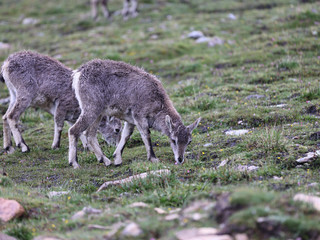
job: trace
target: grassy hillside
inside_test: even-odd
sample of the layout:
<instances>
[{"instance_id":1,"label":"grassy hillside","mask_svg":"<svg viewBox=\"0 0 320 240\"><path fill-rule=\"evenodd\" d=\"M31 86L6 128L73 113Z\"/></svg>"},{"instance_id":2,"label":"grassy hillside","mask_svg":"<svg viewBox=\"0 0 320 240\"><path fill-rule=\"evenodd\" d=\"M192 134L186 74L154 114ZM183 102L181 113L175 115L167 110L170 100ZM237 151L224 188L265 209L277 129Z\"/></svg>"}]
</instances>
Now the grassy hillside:
<instances>
[{"instance_id":1,"label":"grassy hillside","mask_svg":"<svg viewBox=\"0 0 320 240\"><path fill-rule=\"evenodd\" d=\"M40 110L29 109L21 118L21 129L31 152L23 155L18 149L13 155L0 154L0 197L15 199L25 207L27 213L22 217L0 226L0 231L26 240L39 235L51 235L66 239L107 239L108 229L92 229L89 225L111 226L116 223L129 221L136 222L144 232L136 239L176 239L175 234L180 229L196 227L214 227L233 236L244 231L251 239L316 239L320 234L319 213L308 205L293 201L295 193L307 193L319 196L320 186L320 159L316 157L311 163L299 164L295 160L319 149L318 135L313 133L320 131L320 92L319 87L320 65L320 5L318 1L306 0L223 0L210 1L206 0L140 0L138 18L123 21L118 15L109 20L103 19L101 12L98 21L93 21L90 16L89 0L48 1L34 0L0 0L0 42L10 44L9 48L0 48L0 63L11 53L24 49L31 49L56 58L71 68L76 68L85 62L94 58L121 60L141 67L159 77L186 125L201 116L203 121L193 133L193 141L187 149L186 163L181 166L175 165L168 139L157 132L152 132L155 153L162 162L155 164L146 161L146 152L139 134L136 130L123 153L124 164L120 167L106 167L98 163L93 153L81 151L78 156L81 169L75 170L68 166L67 125L63 133L62 147L58 150L50 150L53 134L53 117ZM96 191L102 183L149 171L165 168L172 170L169 176L152 177L127 185L111 187L98 193ZM223 39L223 44L209 47L207 43L198 43L186 36L193 30L202 31L207 37ZM91 215L75 220L70 219L76 212L88 206L103 210L103 214ZM169 220L155 211L155 206L168 212L181 207L177 218ZM186 208L198 204L200 200L207 203L195 210L201 217L189 217ZM247 129L249 133L239 136L226 135L226 130ZM114 0L109 2L111 11L120 10L123 1ZM70 191L65 195L54 198L47 198L50 191ZM144 209L128 207L135 202L146 202L150 207ZM111 158L114 148L106 145L100 140L105 154ZM0 97L9 96L6 86L1 83ZM121 229L110 239L131 239L122 235ZM35 24L22 24L28 17L36 20ZM1 113L5 114L6 106L0 106ZM225 166L218 167L224 160L229 160ZM252 166L259 168L250 172ZM2 124L0 130L2 146Z\"/></svg>"}]
</instances>

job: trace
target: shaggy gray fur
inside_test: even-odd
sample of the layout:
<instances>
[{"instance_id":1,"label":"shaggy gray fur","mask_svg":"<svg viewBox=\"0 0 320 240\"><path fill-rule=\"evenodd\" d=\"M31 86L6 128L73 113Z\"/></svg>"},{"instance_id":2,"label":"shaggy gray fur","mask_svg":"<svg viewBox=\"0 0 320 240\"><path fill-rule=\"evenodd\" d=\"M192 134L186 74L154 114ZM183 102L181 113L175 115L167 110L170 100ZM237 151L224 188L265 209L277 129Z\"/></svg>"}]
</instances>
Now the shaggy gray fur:
<instances>
[{"instance_id":1,"label":"shaggy gray fur","mask_svg":"<svg viewBox=\"0 0 320 240\"><path fill-rule=\"evenodd\" d=\"M93 60L85 64L75 71L73 82L73 86L82 111L80 116L76 123L69 130L69 163L75 167L79 167L76 161L76 147L77 139L83 131L91 131L94 137L94 131L95 127L91 123L97 121L101 115L105 115L113 116L126 121L124 128L122 132L121 139L114 154L115 159L114 164L117 165L122 163L121 153L135 126L137 126L147 150L148 160L154 162L158 161L153 151L150 136L150 127L168 136L170 139L176 162L181 164L184 160L184 153L187 146L191 140L191 133L200 121L200 118L188 127L184 126L180 116L172 104L161 83L157 78L141 69L122 62L118 62L110 60ZM95 154L99 160L110 163L110 162L103 154L100 148L96 148Z\"/></svg>"},{"instance_id":2,"label":"shaggy gray fur","mask_svg":"<svg viewBox=\"0 0 320 240\"><path fill-rule=\"evenodd\" d=\"M41 54L29 51L22 51L10 55L3 65L1 75L4 79L10 93L10 103L6 113L3 117L4 144L4 148L9 154L14 151L11 140L11 132L12 132L16 145L21 148L23 152L29 151L29 147L25 143L17 126L18 121L21 115L29 106L38 107L48 112L54 116L55 128L54 138L52 148L59 148L61 133L65 121L71 123L75 123L81 112L79 105L72 88L72 70L66 67L61 63L56 60ZM120 136L119 132L121 127L121 123L119 119L113 120L110 124L105 117L104 123L101 123L101 132L104 132L103 136L110 143L114 144L120 140ZM86 145L86 139L84 136L82 144Z\"/></svg>"}]
</instances>

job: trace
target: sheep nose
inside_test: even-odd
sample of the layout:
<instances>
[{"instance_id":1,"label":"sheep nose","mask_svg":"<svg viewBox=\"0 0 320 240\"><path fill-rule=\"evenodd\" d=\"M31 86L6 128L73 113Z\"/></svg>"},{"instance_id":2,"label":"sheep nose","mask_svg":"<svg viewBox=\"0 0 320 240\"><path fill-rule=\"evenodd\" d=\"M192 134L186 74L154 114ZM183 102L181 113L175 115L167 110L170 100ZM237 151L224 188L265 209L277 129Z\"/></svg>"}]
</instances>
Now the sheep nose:
<instances>
[{"instance_id":1,"label":"sheep nose","mask_svg":"<svg viewBox=\"0 0 320 240\"><path fill-rule=\"evenodd\" d=\"M178 157L178 162L181 163L183 162L183 158L182 157Z\"/></svg>"}]
</instances>

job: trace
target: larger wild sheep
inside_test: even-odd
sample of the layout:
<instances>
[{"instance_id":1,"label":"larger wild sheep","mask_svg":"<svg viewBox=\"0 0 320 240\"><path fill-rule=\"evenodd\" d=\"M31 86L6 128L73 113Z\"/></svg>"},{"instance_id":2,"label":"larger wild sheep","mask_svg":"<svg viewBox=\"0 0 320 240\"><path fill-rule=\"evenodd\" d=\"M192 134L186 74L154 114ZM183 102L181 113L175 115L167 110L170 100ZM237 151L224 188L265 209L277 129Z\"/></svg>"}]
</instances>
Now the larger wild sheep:
<instances>
[{"instance_id":1,"label":"larger wild sheep","mask_svg":"<svg viewBox=\"0 0 320 240\"><path fill-rule=\"evenodd\" d=\"M14 150L11 139L11 131L17 146L21 148L22 152L28 152L29 148L25 142L18 128L18 122L21 115L29 106L38 107L48 112L54 116L54 137L52 147L54 149L59 147L62 129L65 121L71 124L75 123L80 114L81 110L72 88L72 70L66 67L61 63L56 60L44 55L30 51L22 51L10 55L3 64L0 76L0 80L5 82L8 88L10 95L10 101L8 109L3 117L3 126L4 150L8 153L12 153ZM100 124L100 131L107 142L115 145L120 139L120 133L121 123L119 119L107 117ZM82 135L81 139L85 147L91 148L90 143L88 146L86 136Z\"/></svg>"},{"instance_id":2,"label":"larger wild sheep","mask_svg":"<svg viewBox=\"0 0 320 240\"><path fill-rule=\"evenodd\" d=\"M81 109L81 114L78 120L69 130L69 164L75 168L79 167L77 160L77 140L83 131L88 132L88 141L92 142L95 154L99 161L110 164L112 163L102 152L95 138L97 127L102 115L114 116L122 120L126 121L122 132L121 139L114 153L114 164L118 165L122 163L122 159L121 155L126 143L136 126L140 133L146 148L148 161L158 162L152 147L150 135L150 128L157 130L168 136L170 140L176 163L183 163L184 159L184 154L187 146L191 141L191 133L197 126L200 121L200 118L187 127L183 124L180 116L174 107L163 87L160 81L154 76L137 67L132 66L123 62L119 62L110 60L98 60L96 59L84 64L74 72L73 79L73 87Z\"/></svg>"}]
</instances>

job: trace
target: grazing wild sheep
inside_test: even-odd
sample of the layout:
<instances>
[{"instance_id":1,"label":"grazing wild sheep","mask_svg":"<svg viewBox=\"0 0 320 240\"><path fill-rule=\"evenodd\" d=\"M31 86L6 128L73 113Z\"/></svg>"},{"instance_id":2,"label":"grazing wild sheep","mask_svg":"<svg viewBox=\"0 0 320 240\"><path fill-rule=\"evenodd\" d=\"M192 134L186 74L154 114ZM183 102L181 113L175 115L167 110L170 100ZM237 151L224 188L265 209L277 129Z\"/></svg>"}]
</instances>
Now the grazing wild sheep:
<instances>
[{"instance_id":1,"label":"grazing wild sheep","mask_svg":"<svg viewBox=\"0 0 320 240\"><path fill-rule=\"evenodd\" d=\"M138 0L124 0L123 4L122 15L124 19L127 19L129 17L136 17L138 14L137 10L138 4ZM101 3L103 13L105 18L109 18L110 16L110 14L107 6L108 2L108 0L91 0L91 7L92 15L93 19L97 19L98 15L98 5Z\"/></svg>"},{"instance_id":2,"label":"grazing wild sheep","mask_svg":"<svg viewBox=\"0 0 320 240\"><path fill-rule=\"evenodd\" d=\"M170 138L171 146L177 163L183 163L184 159L184 154L187 146L191 141L191 134L200 122L200 118L187 127L183 125L181 118L166 93L160 81L154 76L141 69L122 62L118 62L110 60L96 60L88 62L73 72L73 87L81 109L81 114L78 120L69 130L69 164L75 168L79 167L77 160L77 140L83 131L88 132L88 141L91 141L94 152L98 160L111 165L110 160L103 154L95 138L97 127L102 115L114 116L122 120L126 121L122 132L120 141L114 153L114 164L118 165L122 163L122 159L121 155L126 143L136 126L140 133L146 148L148 161L158 162L152 147L149 128L152 128L163 133Z\"/></svg>"},{"instance_id":3,"label":"grazing wild sheep","mask_svg":"<svg viewBox=\"0 0 320 240\"><path fill-rule=\"evenodd\" d=\"M4 148L7 153L14 153L11 140L11 132L12 132L16 145L21 148L22 152L28 152L29 148L26 144L18 128L18 121L22 113L30 106L38 107L48 112L54 116L54 137L52 147L54 149L60 147L60 142L61 134L65 119L70 125L75 123L80 114L81 110L78 103L72 88L72 70L66 67L61 63L47 56L29 51L23 51L10 55L3 64L0 79L6 83L10 94L10 101L8 109L3 118L3 126ZM107 117L101 122L99 130L102 134L104 139L111 144L116 144L120 139L120 133L121 123L119 119ZM81 139L84 147L92 148L87 143L86 136L81 135Z\"/></svg>"}]
</instances>

